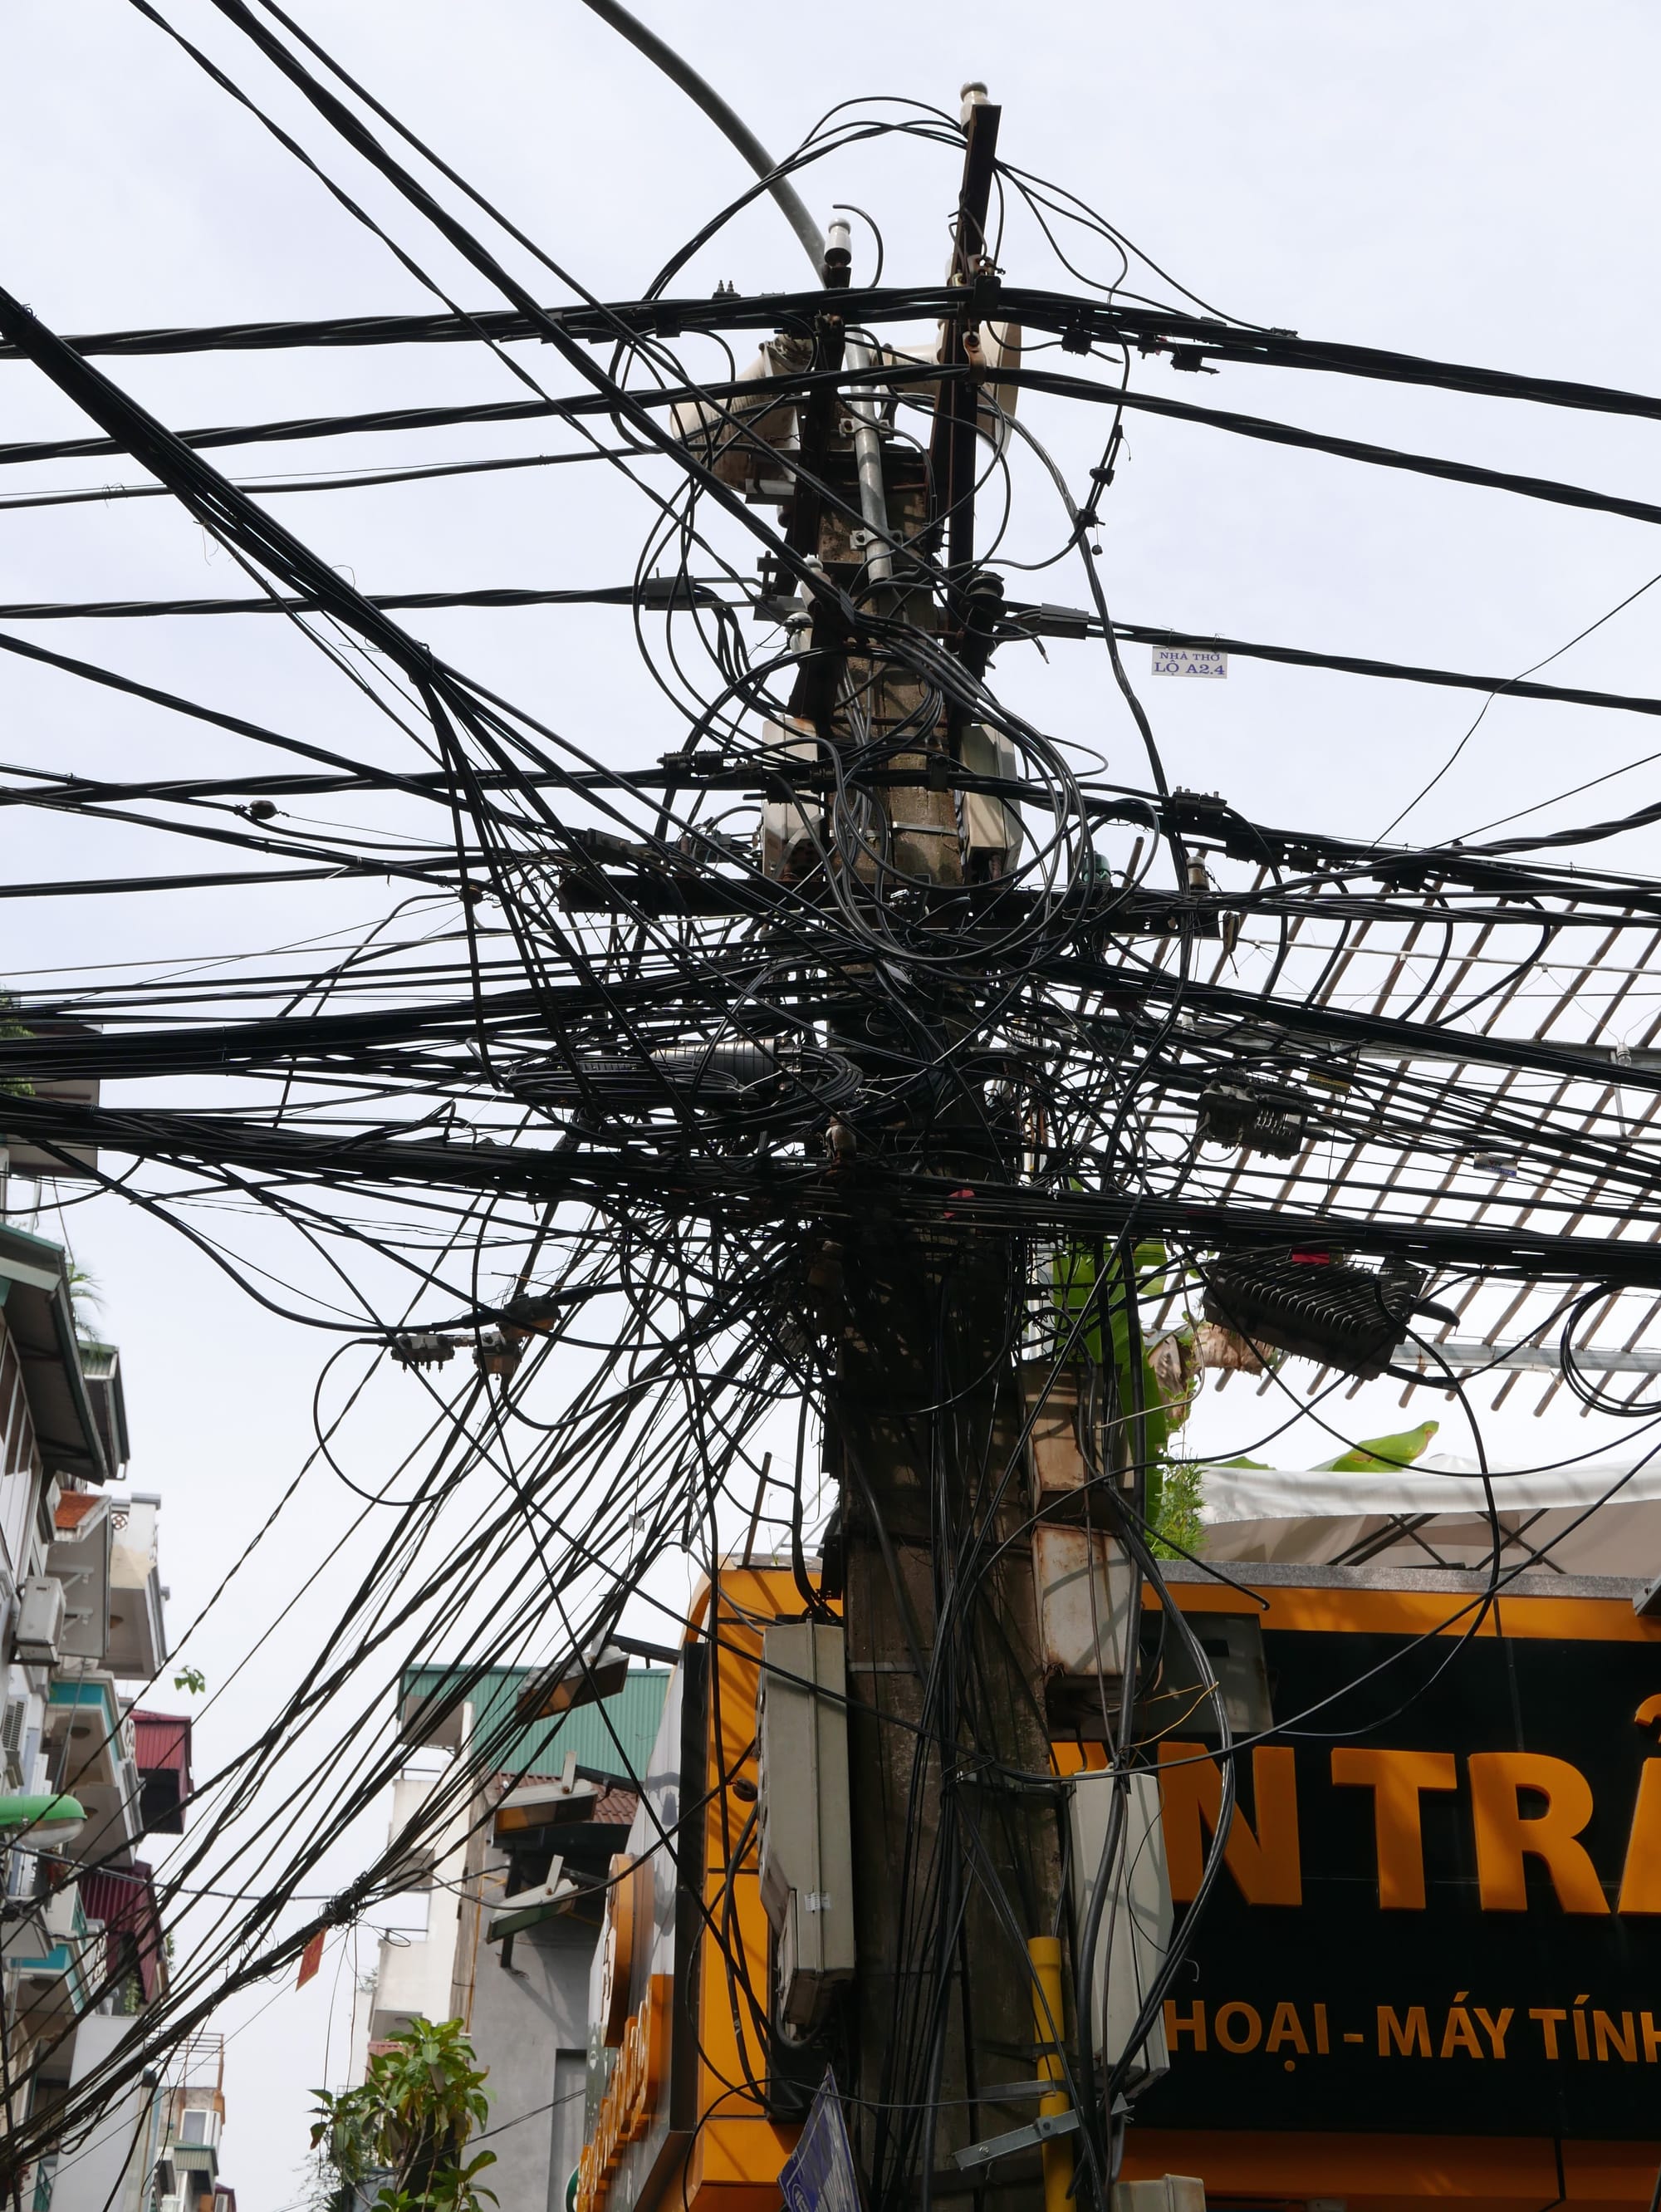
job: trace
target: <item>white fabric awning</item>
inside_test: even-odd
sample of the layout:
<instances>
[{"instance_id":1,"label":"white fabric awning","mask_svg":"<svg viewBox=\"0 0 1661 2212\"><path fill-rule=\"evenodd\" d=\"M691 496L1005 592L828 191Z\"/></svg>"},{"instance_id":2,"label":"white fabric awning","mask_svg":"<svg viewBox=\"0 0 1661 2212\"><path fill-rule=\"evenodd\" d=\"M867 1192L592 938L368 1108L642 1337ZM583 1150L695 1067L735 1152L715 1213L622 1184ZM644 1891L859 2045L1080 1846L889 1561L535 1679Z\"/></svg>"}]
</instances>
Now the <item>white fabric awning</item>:
<instances>
[{"instance_id":1,"label":"white fabric awning","mask_svg":"<svg viewBox=\"0 0 1661 2212\"><path fill-rule=\"evenodd\" d=\"M1492 1541L1483 1486L1474 1460L1433 1453L1408 1470L1354 1473L1250 1469L1208 1465L1203 1470L1203 1557L1222 1562L1379 1563L1469 1566L1487 1559ZM1661 1449L1640 1466L1634 1459L1591 1461L1557 1468L1516 1473L1495 1468L1491 1478L1509 1563L1519 1563L1531 1548L1543 1552L1540 1565L1571 1574L1661 1575Z\"/></svg>"}]
</instances>

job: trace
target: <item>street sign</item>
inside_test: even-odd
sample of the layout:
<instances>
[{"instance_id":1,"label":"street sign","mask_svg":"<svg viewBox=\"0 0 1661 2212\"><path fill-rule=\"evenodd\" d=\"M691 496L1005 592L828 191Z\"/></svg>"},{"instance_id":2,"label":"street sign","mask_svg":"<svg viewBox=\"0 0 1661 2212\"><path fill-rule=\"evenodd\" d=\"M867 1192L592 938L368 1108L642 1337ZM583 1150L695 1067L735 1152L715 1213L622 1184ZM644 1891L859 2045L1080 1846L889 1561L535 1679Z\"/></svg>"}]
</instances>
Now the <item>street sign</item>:
<instances>
[{"instance_id":1,"label":"street sign","mask_svg":"<svg viewBox=\"0 0 1661 2212\"><path fill-rule=\"evenodd\" d=\"M778 2177L787 2212L860 2212L860 2198L855 2163L840 2096L832 2071L827 2068L815 2097L796 2149L788 2156Z\"/></svg>"},{"instance_id":2,"label":"street sign","mask_svg":"<svg viewBox=\"0 0 1661 2212\"><path fill-rule=\"evenodd\" d=\"M1151 649L1151 667L1153 675L1187 678L1222 679L1228 677L1228 654L1221 650L1154 645Z\"/></svg>"}]
</instances>

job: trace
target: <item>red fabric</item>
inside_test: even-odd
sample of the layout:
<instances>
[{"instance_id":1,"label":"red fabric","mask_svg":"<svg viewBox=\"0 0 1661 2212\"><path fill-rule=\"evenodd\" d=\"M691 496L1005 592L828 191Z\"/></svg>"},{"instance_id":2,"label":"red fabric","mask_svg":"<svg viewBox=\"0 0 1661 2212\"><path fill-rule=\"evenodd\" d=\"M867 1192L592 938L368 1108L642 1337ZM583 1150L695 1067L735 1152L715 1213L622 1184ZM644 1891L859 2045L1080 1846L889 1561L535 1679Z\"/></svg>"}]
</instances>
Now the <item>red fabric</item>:
<instances>
[{"instance_id":1,"label":"red fabric","mask_svg":"<svg viewBox=\"0 0 1661 2212\"><path fill-rule=\"evenodd\" d=\"M319 1971L324 1954L325 1934L324 1929L318 1929L309 1940L300 1957L296 1988L303 1988Z\"/></svg>"},{"instance_id":2,"label":"red fabric","mask_svg":"<svg viewBox=\"0 0 1661 2212\"><path fill-rule=\"evenodd\" d=\"M99 1869L82 1874L78 1885L82 1905L88 1917L103 1923L106 1931L105 1975L112 1978L121 1972L126 1937L132 1940L146 2004L154 2000L160 1984L164 1952L163 1936L149 1868L136 1862L129 1871Z\"/></svg>"}]
</instances>

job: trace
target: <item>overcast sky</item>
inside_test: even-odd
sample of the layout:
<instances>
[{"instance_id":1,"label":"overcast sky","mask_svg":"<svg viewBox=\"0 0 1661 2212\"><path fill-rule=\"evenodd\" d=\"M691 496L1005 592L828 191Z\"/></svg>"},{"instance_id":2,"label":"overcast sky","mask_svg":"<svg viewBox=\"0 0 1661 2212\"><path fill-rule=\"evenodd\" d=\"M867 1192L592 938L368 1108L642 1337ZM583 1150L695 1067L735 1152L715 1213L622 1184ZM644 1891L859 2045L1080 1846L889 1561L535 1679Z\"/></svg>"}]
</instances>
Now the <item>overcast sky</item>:
<instances>
[{"instance_id":1,"label":"overcast sky","mask_svg":"<svg viewBox=\"0 0 1661 2212\"><path fill-rule=\"evenodd\" d=\"M1652 230L1661 18L1639 4L1185 7L848 0L835 11L642 3L778 150L840 100L893 93L955 110L963 79L983 77L1004 108L1001 153L1091 202L1184 286L1222 311L1304 334L1645 390L1661 388ZM1101 532L1109 599L1123 619L1509 676L1541 660L1661 569L1661 537L1646 525L1360 467L1135 416ZM0 33L8 88L2 283L60 331L425 308L428 295L128 0L12 0ZM676 245L748 181L737 159L687 101L574 0L293 0L307 27L597 295L634 298ZM320 1340L257 1308L179 1239L112 1198L66 1217L126 1363L137 1488L159 1491L175 1631L199 1607L306 1456ZM1143 684L1173 782L1219 792L1259 819L1376 835L1456 744L1476 710L1470 696L1236 661L1225 685ZM284 500L281 518L369 590L626 581L646 517L598 468ZM1246 368L1200 381L1143 364L1145 389L1661 501L1661 425ZM209 959L367 923L393 902L379 886L7 903L6 973L38 989L51 969ZM421 616L415 634L609 761L654 757L682 733L634 662L625 614L549 611ZM376 404L513 396L506 372L458 347L106 363L175 428ZM225 2169L246 2212L276 2212L297 2197L310 2087L340 2071L354 1961L343 1943L304 1995L275 1985L231 2009ZM190 1654L221 1694L200 1728L208 1764L246 1741L343 1599L316 1566L356 1506L324 1472L264 1547L254 1586L219 1613ZM279 622L54 624L50 643L347 749L363 736L352 700ZM159 501L0 516L0 601L233 593L246 586L197 529ZM1500 702L1414 823L1425 835L1461 834L1650 751L1647 719ZM0 672L7 761L99 774L227 764L215 737L9 662ZM896 279L939 275L956 179L945 149L885 143L810 171L803 188L818 214L846 199L876 216ZM1131 781L1141 764L1098 650L1062 644L997 670L1007 695L1052 730L1098 744ZM8 812L6 875L31 881L199 865L171 843L123 830ZM553 449L554 433L437 433L233 455L233 474ZM766 206L750 211L683 273L688 293L797 288L800 249ZM205 0L157 0L380 212L388 196L324 138ZM1555 681L1652 693L1661 591L1555 664ZM1 440L76 434L76 413L28 368L0 363ZM1490 1436L1515 1461L1599 1441L1565 1411L1531 1428L1519 1392ZM134 478L136 471L106 461L0 471L0 492ZM397 231L469 304L497 304L402 213ZM403 1417L354 1439L360 1479L384 1481ZM1078 483L1095 433L1035 410ZM1009 281L1056 279L1028 228L1005 251ZM1362 1435L1397 1425L1388 1389L1345 1408ZM1206 1414L1208 1438L1246 1444L1240 1395ZM1643 768L1597 797L1636 806L1656 787ZM303 1589L301 1606L229 1680L282 1602ZM1653 835L1603 849L1654 872ZM1055 542L1054 513L1021 519L1032 544Z\"/></svg>"}]
</instances>

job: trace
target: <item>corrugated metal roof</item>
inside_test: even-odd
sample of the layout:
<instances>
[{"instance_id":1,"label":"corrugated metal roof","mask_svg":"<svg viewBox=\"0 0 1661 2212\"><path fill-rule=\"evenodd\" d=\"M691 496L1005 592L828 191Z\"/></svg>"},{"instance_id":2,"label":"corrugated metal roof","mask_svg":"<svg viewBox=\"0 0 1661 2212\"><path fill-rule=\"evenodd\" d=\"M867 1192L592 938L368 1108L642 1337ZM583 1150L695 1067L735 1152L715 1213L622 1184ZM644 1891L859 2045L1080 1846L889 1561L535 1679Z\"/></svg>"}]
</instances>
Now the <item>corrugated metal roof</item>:
<instances>
[{"instance_id":1,"label":"corrugated metal roof","mask_svg":"<svg viewBox=\"0 0 1661 2212\"><path fill-rule=\"evenodd\" d=\"M134 1726L136 1764L142 1773L167 1768L179 1774L182 1788L189 1789L192 1723L188 1716L170 1716L135 1708L130 1715Z\"/></svg>"},{"instance_id":2,"label":"corrugated metal roof","mask_svg":"<svg viewBox=\"0 0 1661 2212\"><path fill-rule=\"evenodd\" d=\"M127 1937L130 1939L146 2003L154 2000L161 1979L164 1944L150 1868L136 1861L128 1870L91 1869L80 1875L78 1888L83 1910L90 1918L102 1923L106 1930L106 1974L112 1979L120 1977Z\"/></svg>"},{"instance_id":3,"label":"corrugated metal roof","mask_svg":"<svg viewBox=\"0 0 1661 2212\"><path fill-rule=\"evenodd\" d=\"M496 1771L556 1775L573 1752L579 1764L609 1772L644 1772L655 1741L670 1677L667 1668L632 1668L619 1692L595 1704L581 1706L559 1718L537 1721L515 1729L512 1723L515 1702L521 1689L539 1670L530 1668L492 1668L467 1687L466 1694L475 1706L475 1741L498 1740L491 1761ZM470 1669L438 1666L406 1669L400 1682L400 1708L407 1711L411 1703L439 1702L470 1681Z\"/></svg>"}]
</instances>

